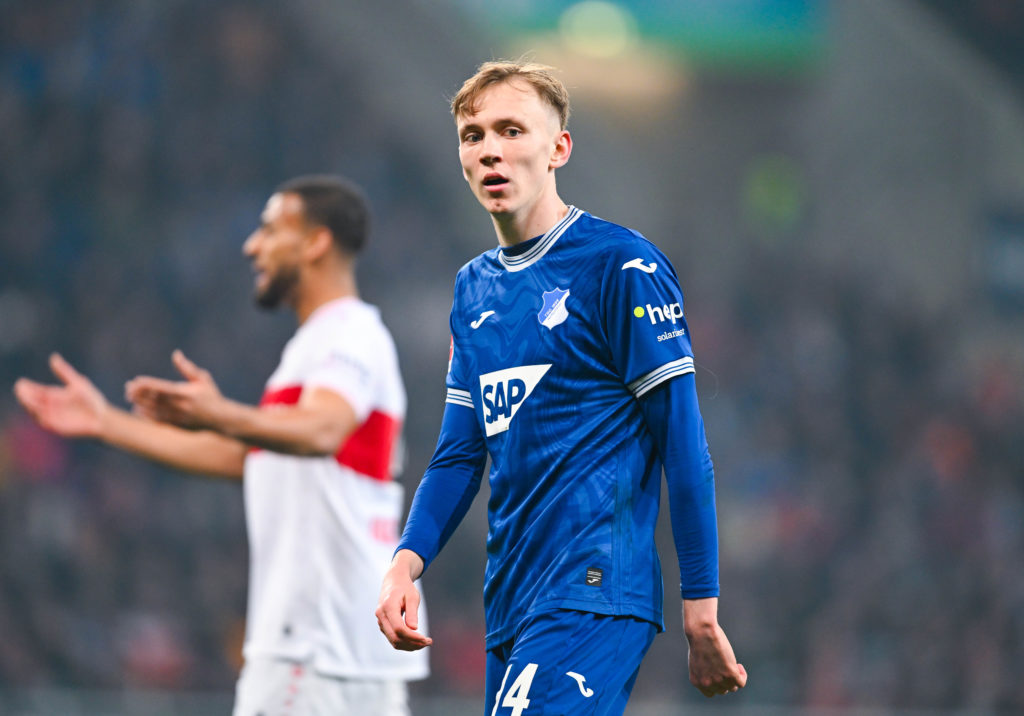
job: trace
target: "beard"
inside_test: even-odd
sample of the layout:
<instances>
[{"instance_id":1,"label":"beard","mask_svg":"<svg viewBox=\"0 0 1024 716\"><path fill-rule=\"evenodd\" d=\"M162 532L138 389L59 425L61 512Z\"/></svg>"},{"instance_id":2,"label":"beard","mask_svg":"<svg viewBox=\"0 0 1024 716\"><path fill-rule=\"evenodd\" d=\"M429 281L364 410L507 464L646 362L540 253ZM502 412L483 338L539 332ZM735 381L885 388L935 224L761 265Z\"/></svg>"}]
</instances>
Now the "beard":
<instances>
[{"instance_id":1,"label":"beard","mask_svg":"<svg viewBox=\"0 0 1024 716\"><path fill-rule=\"evenodd\" d=\"M267 310L275 309L284 301L290 297L299 278L298 268L294 267L283 267L270 277L265 287L256 289L254 296L255 303L261 308Z\"/></svg>"}]
</instances>

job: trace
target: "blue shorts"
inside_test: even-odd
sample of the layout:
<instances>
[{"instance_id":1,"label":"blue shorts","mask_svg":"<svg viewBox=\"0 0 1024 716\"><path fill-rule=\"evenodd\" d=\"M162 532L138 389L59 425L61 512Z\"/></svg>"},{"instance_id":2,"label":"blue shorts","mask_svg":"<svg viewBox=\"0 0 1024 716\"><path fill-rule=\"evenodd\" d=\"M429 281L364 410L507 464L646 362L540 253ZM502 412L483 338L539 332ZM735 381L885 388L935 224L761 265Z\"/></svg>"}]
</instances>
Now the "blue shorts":
<instances>
[{"instance_id":1,"label":"blue shorts","mask_svg":"<svg viewBox=\"0 0 1024 716\"><path fill-rule=\"evenodd\" d=\"M530 616L519 629L514 639L487 652L485 713L489 716L617 716L623 713L637 676L641 660L651 645L657 630L653 623L626 616L611 616L578 611L559 610Z\"/></svg>"}]
</instances>

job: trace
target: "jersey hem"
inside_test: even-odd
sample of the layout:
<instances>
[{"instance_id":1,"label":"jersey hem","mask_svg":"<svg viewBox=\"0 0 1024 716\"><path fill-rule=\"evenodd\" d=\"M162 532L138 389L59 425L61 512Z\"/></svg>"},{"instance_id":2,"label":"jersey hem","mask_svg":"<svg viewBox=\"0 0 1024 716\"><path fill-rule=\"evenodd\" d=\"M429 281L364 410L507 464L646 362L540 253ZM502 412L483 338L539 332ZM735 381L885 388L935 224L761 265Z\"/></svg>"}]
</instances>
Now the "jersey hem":
<instances>
[{"instance_id":1,"label":"jersey hem","mask_svg":"<svg viewBox=\"0 0 1024 716\"><path fill-rule=\"evenodd\" d=\"M410 681L426 679L430 674L429 664L425 663L419 666L401 668L349 667L331 663L323 657L308 653L290 653L285 650L245 647L243 655L246 660L269 659L307 664L315 672L326 677L374 680L395 680Z\"/></svg>"},{"instance_id":2,"label":"jersey hem","mask_svg":"<svg viewBox=\"0 0 1024 716\"><path fill-rule=\"evenodd\" d=\"M485 637L485 649L489 650L497 647L507 642L515 637L519 622L537 614L562 610L572 610L608 616L622 616L635 618L652 623L656 626L658 633L665 632L663 616L659 611L639 609L626 609L600 605L591 602L574 599L568 599L543 603L528 611L513 625L503 627L487 633Z\"/></svg>"}]
</instances>

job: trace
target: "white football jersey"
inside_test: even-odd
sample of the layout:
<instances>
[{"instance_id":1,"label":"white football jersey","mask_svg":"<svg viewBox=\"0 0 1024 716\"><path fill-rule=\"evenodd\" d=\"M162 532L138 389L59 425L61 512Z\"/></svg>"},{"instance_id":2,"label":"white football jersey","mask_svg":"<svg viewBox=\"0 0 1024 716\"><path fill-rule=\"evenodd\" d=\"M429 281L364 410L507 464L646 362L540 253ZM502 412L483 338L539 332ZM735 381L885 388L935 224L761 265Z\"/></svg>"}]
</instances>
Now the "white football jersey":
<instances>
[{"instance_id":1,"label":"white football jersey","mask_svg":"<svg viewBox=\"0 0 1024 716\"><path fill-rule=\"evenodd\" d=\"M343 298L322 305L303 324L286 346L279 366L267 382L260 408L297 404L303 390L326 388L339 393L352 407L361 423L332 457L301 457L252 449L245 462L244 487L250 554L249 601L244 656L266 656L306 661L319 672L339 677L373 679L418 679L428 675L427 653L395 651L378 629L374 613L382 580L396 547L403 504L403 487L391 480L406 403L393 340L375 308L355 298ZM421 605L420 628L426 630L425 612Z\"/></svg>"}]
</instances>

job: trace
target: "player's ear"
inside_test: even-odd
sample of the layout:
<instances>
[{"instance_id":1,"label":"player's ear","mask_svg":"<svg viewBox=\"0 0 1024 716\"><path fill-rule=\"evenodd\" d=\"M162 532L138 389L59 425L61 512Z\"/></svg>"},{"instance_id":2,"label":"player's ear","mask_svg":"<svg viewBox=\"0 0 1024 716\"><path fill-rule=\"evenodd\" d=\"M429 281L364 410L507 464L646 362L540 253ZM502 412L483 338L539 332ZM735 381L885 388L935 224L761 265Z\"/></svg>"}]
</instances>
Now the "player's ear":
<instances>
[{"instance_id":1,"label":"player's ear","mask_svg":"<svg viewBox=\"0 0 1024 716\"><path fill-rule=\"evenodd\" d=\"M332 250L334 241L330 230L322 226L318 226L313 229L307 234L304 252L310 261L316 261L320 259Z\"/></svg>"},{"instance_id":2,"label":"player's ear","mask_svg":"<svg viewBox=\"0 0 1024 716\"><path fill-rule=\"evenodd\" d=\"M568 130L561 130L556 137L549 162L549 169L557 169L566 164L571 154L572 148L572 139Z\"/></svg>"}]
</instances>

